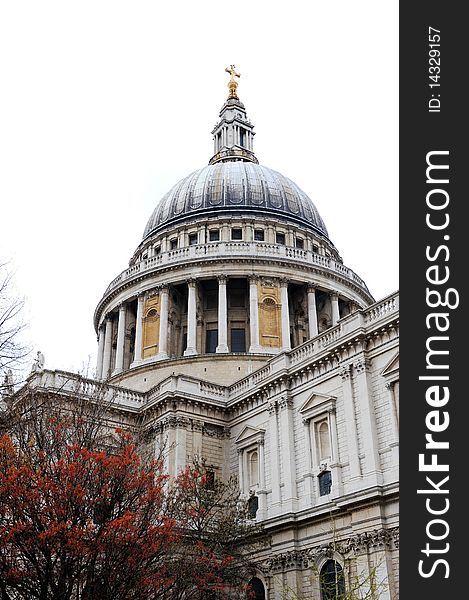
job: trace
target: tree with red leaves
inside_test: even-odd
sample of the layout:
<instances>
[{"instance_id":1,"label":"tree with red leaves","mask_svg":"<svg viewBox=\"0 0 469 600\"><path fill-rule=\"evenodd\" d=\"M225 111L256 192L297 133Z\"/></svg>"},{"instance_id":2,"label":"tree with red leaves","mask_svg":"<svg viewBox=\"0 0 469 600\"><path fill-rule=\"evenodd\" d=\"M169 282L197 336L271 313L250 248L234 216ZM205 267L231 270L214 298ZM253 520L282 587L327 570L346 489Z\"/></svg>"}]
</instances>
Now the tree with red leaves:
<instances>
[{"instance_id":1,"label":"tree with red leaves","mask_svg":"<svg viewBox=\"0 0 469 600\"><path fill-rule=\"evenodd\" d=\"M246 597L245 583L251 570L252 539L258 535L258 530L239 509L239 493L235 480L225 483L212 479L204 466L188 468L172 481L162 470L163 460L148 460L139 453L138 435L111 426L108 406L77 399L59 402L57 396L37 399L32 392L21 418L12 418L10 431L0 434L0 600L7 600L193 600Z\"/></svg>"}]
</instances>

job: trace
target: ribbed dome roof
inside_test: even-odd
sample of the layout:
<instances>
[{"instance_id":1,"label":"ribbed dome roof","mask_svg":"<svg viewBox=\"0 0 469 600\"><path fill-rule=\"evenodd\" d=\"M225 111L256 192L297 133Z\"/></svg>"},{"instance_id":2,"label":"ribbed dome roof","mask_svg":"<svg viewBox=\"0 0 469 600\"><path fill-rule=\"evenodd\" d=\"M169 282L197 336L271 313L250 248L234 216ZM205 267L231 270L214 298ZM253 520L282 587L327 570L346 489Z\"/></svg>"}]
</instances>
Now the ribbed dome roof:
<instances>
[{"instance_id":1,"label":"ribbed dome roof","mask_svg":"<svg viewBox=\"0 0 469 600\"><path fill-rule=\"evenodd\" d=\"M294 182L277 172L264 166L252 162L230 161L209 165L190 174L175 185L162 199L156 207L144 231L144 237L171 224L213 214L254 214L262 213L295 222L328 237L327 229L315 206L311 200Z\"/></svg>"}]
</instances>

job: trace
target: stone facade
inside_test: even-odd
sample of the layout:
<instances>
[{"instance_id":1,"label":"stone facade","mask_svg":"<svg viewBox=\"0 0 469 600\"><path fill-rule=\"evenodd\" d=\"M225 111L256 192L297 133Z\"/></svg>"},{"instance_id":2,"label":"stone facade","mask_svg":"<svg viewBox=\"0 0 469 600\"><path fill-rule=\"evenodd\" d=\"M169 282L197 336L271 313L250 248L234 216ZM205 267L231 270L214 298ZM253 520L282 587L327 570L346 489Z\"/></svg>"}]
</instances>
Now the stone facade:
<instances>
[{"instance_id":1,"label":"stone facade","mask_svg":"<svg viewBox=\"0 0 469 600\"><path fill-rule=\"evenodd\" d=\"M342 573L345 588L361 596L372 586L374 597L389 600L398 598L398 491L399 297L395 293L375 303L362 279L344 265L313 203L293 182L258 164L253 152L253 128L237 95L230 97L213 132L215 152L209 171L203 169L175 186L155 210L128 267L110 283L95 312L94 320L98 338L96 380L80 380L74 374L47 370L31 375L29 384L39 390L90 397L100 388L112 401L119 419L132 427L143 427L152 453L164 447L166 467L172 475L195 459L203 459L221 479L236 473L243 497L256 497L255 517L270 534L271 544L258 552L258 599L280 600L285 597L324 598L319 575L332 565Z\"/></svg>"}]
</instances>

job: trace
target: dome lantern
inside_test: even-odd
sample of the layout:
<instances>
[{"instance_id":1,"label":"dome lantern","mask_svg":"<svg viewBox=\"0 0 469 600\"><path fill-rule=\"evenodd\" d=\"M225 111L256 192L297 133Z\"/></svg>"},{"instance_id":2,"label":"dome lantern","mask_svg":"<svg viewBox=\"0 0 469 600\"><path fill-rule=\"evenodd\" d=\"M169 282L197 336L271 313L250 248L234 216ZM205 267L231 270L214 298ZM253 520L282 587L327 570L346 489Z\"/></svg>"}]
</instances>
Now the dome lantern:
<instances>
[{"instance_id":1,"label":"dome lantern","mask_svg":"<svg viewBox=\"0 0 469 600\"><path fill-rule=\"evenodd\" d=\"M222 108L219 115L220 119L212 131L214 142L214 154L209 162L210 165L221 162L234 161L240 161L258 163L253 151L253 138L255 134L253 131L254 127L248 119L244 105L239 99L237 92L238 82L234 79L241 76L235 69L235 65L231 65L224 70L229 73L231 78L228 84L229 91L229 95Z\"/></svg>"}]
</instances>

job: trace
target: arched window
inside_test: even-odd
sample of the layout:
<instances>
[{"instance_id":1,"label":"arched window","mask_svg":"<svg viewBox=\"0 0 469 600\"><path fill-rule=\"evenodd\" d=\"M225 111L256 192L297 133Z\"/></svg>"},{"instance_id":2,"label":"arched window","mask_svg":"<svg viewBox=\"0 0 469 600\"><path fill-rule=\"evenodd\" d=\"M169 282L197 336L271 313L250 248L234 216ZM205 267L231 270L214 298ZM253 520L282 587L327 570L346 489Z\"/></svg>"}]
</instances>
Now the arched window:
<instances>
[{"instance_id":1,"label":"arched window","mask_svg":"<svg viewBox=\"0 0 469 600\"><path fill-rule=\"evenodd\" d=\"M265 600L266 597L264 585L260 579L256 577L254 577L249 581L249 585L246 597L252 600Z\"/></svg>"},{"instance_id":2,"label":"arched window","mask_svg":"<svg viewBox=\"0 0 469 600\"><path fill-rule=\"evenodd\" d=\"M320 578L321 600L342 600L345 596L345 582L343 570L340 564L333 560L328 560L323 566L320 573Z\"/></svg>"},{"instance_id":3,"label":"arched window","mask_svg":"<svg viewBox=\"0 0 469 600\"><path fill-rule=\"evenodd\" d=\"M323 461L331 458L330 443L329 427L327 421L322 421L318 426L318 434L319 448L320 460Z\"/></svg>"},{"instance_id":4,"label":"arched window","mask_svg":"<svg viewBox=\"0 0 469 600\"><path fill-rule=\"evenodd\" d=\"M259 468L258 453L256 449L249 454L249 483L250 487L257 485L259 482Z\"/></svg>"}]
</instances>

